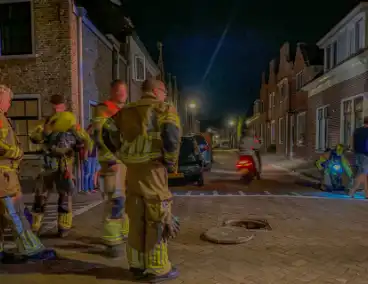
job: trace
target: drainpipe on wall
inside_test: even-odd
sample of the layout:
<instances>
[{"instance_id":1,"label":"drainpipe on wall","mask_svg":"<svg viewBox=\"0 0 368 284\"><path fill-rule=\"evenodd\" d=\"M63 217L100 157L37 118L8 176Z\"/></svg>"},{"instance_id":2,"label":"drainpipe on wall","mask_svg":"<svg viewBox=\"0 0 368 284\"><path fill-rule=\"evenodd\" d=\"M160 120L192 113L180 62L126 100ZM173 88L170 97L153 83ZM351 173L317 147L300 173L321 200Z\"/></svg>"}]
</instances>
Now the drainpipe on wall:
<instances>
[{"instance_id":1,"label":"drainpipe on wall","mask_svg":"<svg viewBox=\"0 0 368 284\"><path fill-rule=\"evenodd\" d=\"M79 110L79 118L81 127L85 130L84 117L84 103L83 80L83 36L82 38L83 17L85 17L87 12L83 7L77 7L77 47L78 69L78 90L79 96L78 95ZM76 180L77 188L82 190L82 166L78 158L76 166L77 170Z\"/></svg>"},{"instance_id":2,"label":"drainpipe on wall","mask_svg":"<svg viewBox=\"0 0 368 284\"><path fill-rule=\"evenodd\" d=\"M83 73L83 36L82 32L83 28L83 17L85 17L87 12L86 11L83 7L78 7L77 10L78 14L77 23L77 35L78 57L78 82L79 104L80 124L83 129L85 128L84 117L84 106Z\"/></svg>"}]
</instances>

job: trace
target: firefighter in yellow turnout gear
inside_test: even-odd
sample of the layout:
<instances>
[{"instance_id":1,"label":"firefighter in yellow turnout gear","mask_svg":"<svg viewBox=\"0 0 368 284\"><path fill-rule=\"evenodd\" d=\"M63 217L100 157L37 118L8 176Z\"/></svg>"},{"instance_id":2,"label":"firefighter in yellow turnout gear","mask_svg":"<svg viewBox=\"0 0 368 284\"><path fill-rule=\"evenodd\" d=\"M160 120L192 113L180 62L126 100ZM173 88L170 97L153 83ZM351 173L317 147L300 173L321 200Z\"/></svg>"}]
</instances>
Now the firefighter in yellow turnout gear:
<instances>
[{"instance_id":1,"label":"firefighter in yellow turnout gear","mask_svg":"<svg viewBox=\"0 0 368 284\"><path fill-rule=\"evenodd\" d=\"M46 249L36 235L31 231L29 223L24 214L24 207L20 185L18 177L18 170L19 164L23 157L23 152L10 123L5 114L8 110L10 106L12 95L12 91L4 85L0 85L0 261L6 262L15 260L13 255L5 252L3 247L4 241L4 230L7 226L11 226L17 249L20 257L31 260L44 260L53 258L56 256L54 251Z\"/></svg>"},{"instance_id":2,"label":"firefighter in yellow turnout gear","mask_svg":"<svg viewBox=\"0 0 368 284\"><path fill-rule=\"evenodd\" d=\"M107 255L111 257L116 257L121 256L123 239L127 237L129 229L129 220L125 210L126 184L126 166L108 149L104 143L102 135L103 133L102 129L106 121L117 113L125 103L127 99L127 87L125 83L119 80L116 80L111 83L111 88L110 99L97 106L96 112L96 116L93 120L94 137L98 147L98 158L101 166L100 175L102 179L102 191L106 200L104 213L103 242L107 248Z\"/></svg>"},{"instance_id":3,"label":"firefighter in yellow turnout gear","mask_svg":"<svg viewBox=\"0 0 368 284\"><path fill-rule=\"evenodd\" d=\"M152 283L176 278L179 272L169 262L167 241L171 237L175 237L179 230L179 221L171 214L172 195L168 187L168 172L174 171L179 151L181 134L179 117L174 107L164 102L166 95L165 85L160 81L151 79L144 82L142 86L143 95L140 100L125 107L107 123L108 134L103 136L108 140L104 143L127 165L127 194L126 207L130 222L130 228L127 245L127 256L131 272L138 279Z\"/></svg>"},{"instance_id":4,"label":"firefighter in yellow turnout gear","mask_svg":"<svg viewBox=\"0 0 368 284\"><path fill-rule=\"evenodd\" d=\"M91 151L93 144L89 136L77 123L75 115L71 112L67 112L63 97L56 95L51 97L51 102L55 110L54 114L39 125L32 133L30 137L31 141L36 144L42 144L44 152L44 168L39 176L35 191L35 198L32 213L32 231L38 234L41 227L47 201L49 195L55 184L58 195L58 233L60 237L65 237L69 232L72 226L72 196L75 189L73 178L73 171L75 156L75 152L84 147L86 153Z\"/></svg>"}]
</instances>

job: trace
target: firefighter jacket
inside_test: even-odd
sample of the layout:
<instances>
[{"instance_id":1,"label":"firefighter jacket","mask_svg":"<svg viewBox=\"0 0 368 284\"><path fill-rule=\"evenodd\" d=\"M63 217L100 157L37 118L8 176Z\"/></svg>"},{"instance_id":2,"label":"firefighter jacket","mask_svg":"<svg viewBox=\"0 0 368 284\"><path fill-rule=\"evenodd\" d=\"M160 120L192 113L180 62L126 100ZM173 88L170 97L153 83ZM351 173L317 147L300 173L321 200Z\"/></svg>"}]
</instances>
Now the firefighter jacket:
<instances>
[{"instance_id":1,"label":"firefighter jacket","mask_svg":"<svg viewBox=\"0 0 368 284\"><path fill-rule=\"evenodd\" d=\"M120 162L109 149L104 143L103 134L103 128L109 124L106 124L107 120L116 114L121 108L115 103L112 101L108 100L103 103L98 105L96 108L96 115L93 119L93 136L98 148L98 158L100 163L104 163L115 164Z\"/></svg>"},{"instance_id":2,"label":"firefighter jacket","mask_svg":"<svg viewBox=\"0 0 368 284\"><path fill-rule=\"evenodd\" d=\"M91 152L93 148L93 143L88 133L77 124L74 114L70 112L58 112L40 123L30 135L30 140L35 144L42 144L45 157L45 164L47 160L47 156L53 157L53 155L57 154L68 157L68 163L73 162L74 154L73 148L76 151L75 145L82 144L84 149ZM54 170L59 165L53 160L46 163L51 163ZM45 132L45 126L46 124L50 125L50 133Z\"/></svg>"},{"instance_id":3,"label":"firefighter jacket","mask_svg":"<svg viewBox=\"0 0 368 284\"><path fill-rule=\"evenodd\" d=\"M116 151L116 155L121 159L124 164L128 164L145 163L151 161L161 161L169 167L174 167L177 163L180 146L181 132L179 117L175 108L171 105L160 101L151 93L145 93L139 101L127 105L110 120L108 120L106 129L109 129L110 136L109 143L111 148Z\"/></svg>"},{"instance_id":4,"label":"firefighter jacket","mask_svg":"<svg viewBox=\"0 0 368 284\"><path fill-rule=\"evenodd\" d=\"M14 171L18 170L20 161L23 157L23 151L18 140L10 122L6 116L3 111L0 110L0 170L7 171Z\"/></svg>"}]
</instances>

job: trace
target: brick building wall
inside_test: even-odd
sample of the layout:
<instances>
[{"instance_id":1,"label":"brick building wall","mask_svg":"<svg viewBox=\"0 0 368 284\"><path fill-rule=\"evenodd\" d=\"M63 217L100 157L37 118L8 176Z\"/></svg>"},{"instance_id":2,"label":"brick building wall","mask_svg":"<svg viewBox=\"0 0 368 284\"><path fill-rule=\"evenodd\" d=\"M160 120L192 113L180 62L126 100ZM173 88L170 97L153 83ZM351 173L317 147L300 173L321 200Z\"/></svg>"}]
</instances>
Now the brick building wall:
<instances>
[{"instance_id":1,"label":"brick building wall","mask_svg":"<svg viewBox=\"0 0 368 284\"><path fill-rule=\"evenodd\" d=\"M318 108L324 106L328 106L328 120L327 143L329 147L335 146L342 141L340 140L341 130L342 100L359 95L364 95L368 90L367 79L368 81L368 72L365 73L335 85L329 88L324 91L309 97L308 106L309 117L308 122L308 135L307 144L308 146L307 157L315 158L323 149L319 152L316 146L317 114L316 113Z\"/></svg>"},{"instance_id":2,"label":"brick building wall","mask_svg":"<svg viewBox=\"0 0 368 284\"><path fill-rule=\"evenodd\" d=\"M40 112L39 118L50 115L51 111L49 99L53 94L60 94L64 95L72 109L76 112L76 107L73 105L72 94L76 95L76 88L73 72L75 69L72 64L72 43L70 39L72 32L71 20L73 8L69 1L52 0L48 1L34 0L31 5L32 9L33 29L34 54L24 55L2 56L0 63L0 83L10 86L15 94L15 98L22 96L22 97L31 95L38 100ZM31 179L35 177L39 171L40 165L40 161L38 157L34 156L30 156L21 163L21 177L27 179Z\"/></svg>"}]
</instances>

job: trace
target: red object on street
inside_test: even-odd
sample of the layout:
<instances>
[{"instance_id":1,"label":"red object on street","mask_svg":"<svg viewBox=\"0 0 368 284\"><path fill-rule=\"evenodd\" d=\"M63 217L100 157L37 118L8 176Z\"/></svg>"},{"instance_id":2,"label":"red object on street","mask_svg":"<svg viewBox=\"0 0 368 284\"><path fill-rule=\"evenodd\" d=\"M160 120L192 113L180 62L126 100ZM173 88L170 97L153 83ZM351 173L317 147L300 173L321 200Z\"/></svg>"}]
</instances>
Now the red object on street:
<instances>
[{"instance_id":1,"label":"red object on street","mask_svg":"<svg viewBox=\"0 0 368 284\"><path fill-rule=\"evenodd\" d=\"M241 155L236 165L237 168L239 169L243 169L245 168L250 169L254 169L255 167L255 163L252 156L250 155L243 155L242 157Z\"/></svg>"}]
</instances>

